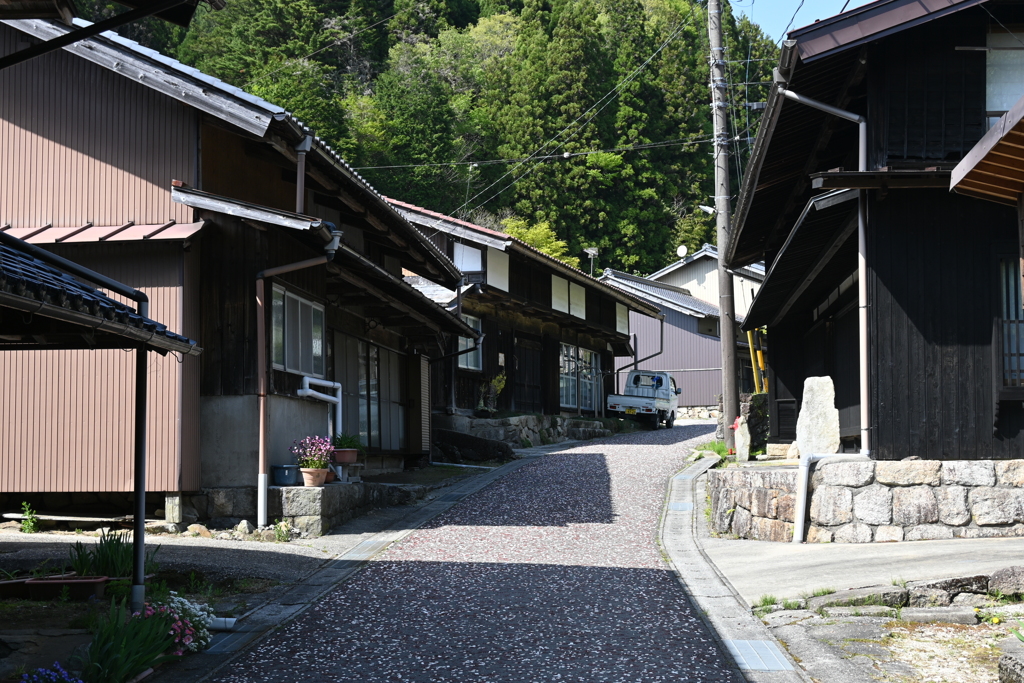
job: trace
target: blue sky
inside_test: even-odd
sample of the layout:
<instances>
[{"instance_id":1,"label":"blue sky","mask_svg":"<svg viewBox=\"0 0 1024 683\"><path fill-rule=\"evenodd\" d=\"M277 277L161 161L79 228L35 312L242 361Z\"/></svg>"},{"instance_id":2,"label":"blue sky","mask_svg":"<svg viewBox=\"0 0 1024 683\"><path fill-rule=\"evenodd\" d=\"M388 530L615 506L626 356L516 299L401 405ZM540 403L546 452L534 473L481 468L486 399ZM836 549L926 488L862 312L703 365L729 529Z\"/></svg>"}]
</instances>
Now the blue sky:
<instances>
[{"instance_id":1,"label":"blue sky","mask_svg":"<svg viewBox=\"0 0 1024 683\"><path fill-rule=\"evenodd\" d=\"M745 14L762 27L765 32L778 42L782 37L787 25L800 4L800 0L732 0L732 6L735 14ZM847 0L805 0L789 30L809 25L816 20L832 16L840 12ZM867 0L850 0L848 9L866 4Z\"/></svg>"}]
</instances>

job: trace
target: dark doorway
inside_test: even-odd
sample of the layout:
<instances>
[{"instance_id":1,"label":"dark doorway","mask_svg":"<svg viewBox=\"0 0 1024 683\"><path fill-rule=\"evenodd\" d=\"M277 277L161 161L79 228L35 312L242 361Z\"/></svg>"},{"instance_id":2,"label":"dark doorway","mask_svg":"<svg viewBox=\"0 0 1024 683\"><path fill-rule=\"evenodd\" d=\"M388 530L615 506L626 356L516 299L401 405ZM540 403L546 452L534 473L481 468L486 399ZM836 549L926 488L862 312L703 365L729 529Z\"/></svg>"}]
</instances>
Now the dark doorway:
<instances>
[{"instance_id":1,"label":"dark doorway","mask_svg":"<svg viewBox=\"0 0 1024 683\"><path fill-rule=\"evenodd\" d=\"M542 396L542 345L538 342L517 338L515 342L515 363L514 410L521 412L543 413Z\"/></svg>"}]
</instances>

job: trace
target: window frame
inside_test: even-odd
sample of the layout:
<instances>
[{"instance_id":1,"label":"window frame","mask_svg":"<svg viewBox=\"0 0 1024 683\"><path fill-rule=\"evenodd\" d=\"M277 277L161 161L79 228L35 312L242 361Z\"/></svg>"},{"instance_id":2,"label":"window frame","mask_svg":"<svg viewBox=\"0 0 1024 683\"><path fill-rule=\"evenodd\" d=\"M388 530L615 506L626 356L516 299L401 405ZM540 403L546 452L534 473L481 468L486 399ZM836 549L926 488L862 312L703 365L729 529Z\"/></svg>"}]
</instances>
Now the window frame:
<instances>
[{"instance_id":1,"label":"window frame","mask_svg":"<svg viewBox=\"0 0 1024 683\"><path fill-rule=\"evenodd\" d=\"M295 293L283 286L275 283L272 287L270 312L271 348L271 365L273 369L287 373L324 379L327 373L327 355L326 351L327 337L326 311L325 306ZM299 354L297 367L292 366L289 357L289 300L293 300L297 309ZM305 349L307 338L310 356L309 371L302 370L303 361L302 353ZM276 318L275 305L279 295L282 299L282 313L280 321ZM320 338L319 342L319 355L317 355L317 341L314 331L317 325L317 313L319 313ZM309 306L309 315L308 326L303 322L302 305ZM280 341L281 356L280 361L278 355L278 341Z\"/></svg>"},{"instance_id":2,"label":"window frame","mask_svg":"<svg viewBox=\"0 0 1024 683\"><path fill-rule=\"evenodd\" d=\"M459 352L472 348L476 344L475 350L460 354L457 358L457 367L461 370L479 372L483 372L483 352L482 345L478 344L476 339L459 336ZM482 332L482 319L472 315L463 313L461 316L464 322L478 332ZM476 364L469 364L474 358Z\"/></svg>"}]
</instances>

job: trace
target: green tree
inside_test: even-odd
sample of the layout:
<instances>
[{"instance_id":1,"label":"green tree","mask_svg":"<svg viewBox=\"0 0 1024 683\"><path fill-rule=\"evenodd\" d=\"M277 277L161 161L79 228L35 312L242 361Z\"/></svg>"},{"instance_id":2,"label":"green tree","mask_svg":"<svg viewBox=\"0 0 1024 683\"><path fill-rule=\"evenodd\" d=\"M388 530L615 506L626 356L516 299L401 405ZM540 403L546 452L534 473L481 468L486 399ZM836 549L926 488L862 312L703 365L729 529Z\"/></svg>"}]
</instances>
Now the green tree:
<instances>
[{"instance_id":1,"label":"green tree","mask_svg":"<svg viewBox=\"0 0 1024 683\"><path fill-rule=\"evenodd\" d=\"M579 257L571 256L567 243L559 239L555 232L547 222L531 224L523 218L511 217L501 221L505 232L510 236L520 240L528 245L573 267L579 268L580 264Z\"/></svg>"}]
</instances>

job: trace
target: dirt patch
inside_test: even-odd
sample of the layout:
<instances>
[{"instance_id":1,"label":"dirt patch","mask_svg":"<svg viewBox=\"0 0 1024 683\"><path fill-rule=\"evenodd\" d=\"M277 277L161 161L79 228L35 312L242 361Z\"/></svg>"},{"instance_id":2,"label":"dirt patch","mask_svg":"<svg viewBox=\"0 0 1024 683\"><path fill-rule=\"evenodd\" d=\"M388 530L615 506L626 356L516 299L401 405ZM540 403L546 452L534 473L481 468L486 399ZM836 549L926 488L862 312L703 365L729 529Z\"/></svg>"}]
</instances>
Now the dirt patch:
<instances>
[{"instance_id":1,"label":"dirt patch","mask_svg":"<svg viewBox=\"0 0 1024 683\"><path fill-rule=\"evenodd\" d=\"M904 622L892 622L891 634L880 643L891 655L893 660L909 665L919 672L921 680L937 683L998 683L998 661L1001 653L996 644L1008 635L1004 628L988 624L973 625L933 624L912 624ZM899 682L913 680L901 676L889 674L882 676L881 680Z\"/></svg>"},{"instance_id":2,"label":"dirt patch","mask_svg":"<svg viewBox=\"0 0 1024 683\"><path fill-rule=\"evenodd\" d=\"M89 604L80 602L47 602L24 600L0 600L0 623L5 631L16 631L41 629L81 629L88 627L88 616L92 608Z\"/></svg>"}]
</instances>

